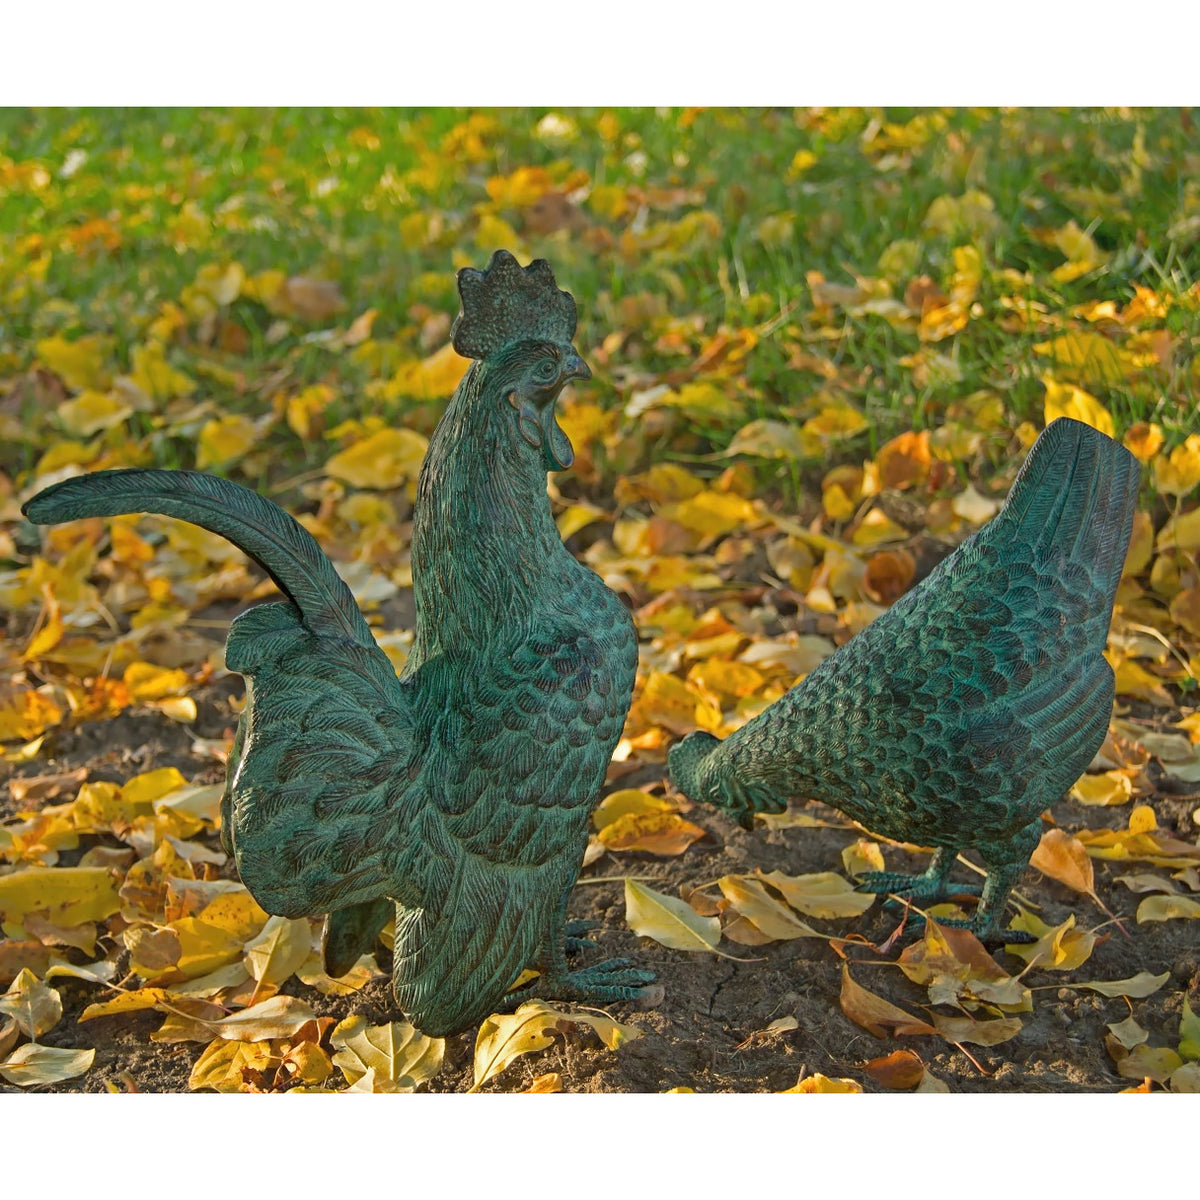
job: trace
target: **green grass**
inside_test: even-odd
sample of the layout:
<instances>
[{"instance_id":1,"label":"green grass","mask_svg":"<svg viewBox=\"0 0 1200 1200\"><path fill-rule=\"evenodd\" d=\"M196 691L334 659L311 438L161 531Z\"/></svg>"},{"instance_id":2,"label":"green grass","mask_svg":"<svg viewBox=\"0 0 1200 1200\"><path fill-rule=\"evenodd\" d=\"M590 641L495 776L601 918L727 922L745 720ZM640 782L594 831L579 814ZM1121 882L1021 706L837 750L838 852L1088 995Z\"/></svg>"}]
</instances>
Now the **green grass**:
<instances>
[{"instance_id":1,"label":"green grass","mask_svg":"<svg viewBox=\"0 0 1200 1200\"><path fill-rule=\"evenodd\" d=\"M1097 328L1117 346L1160 328L1170 339L1170 362L1083 384L1113 413L1119 434L1137 420L1160 423L1169 449L1197 427L1200 329L1200 153L1189 115L1173 110L853 110L805 111L571 111L572 137L547 136L542 111L465 112L108 110L0 112L0 378L10 389L36 365L39 338L103 333L113 337L112 370L128 371L131 351L206 266L239 262L249 276L269 269L336 280L347 307L332 321L292 320L282 332L259 302L238 297L222 316L246 335L244 348L209 346L192 314L168 339L168 360L202 381L198 394L222 410L261 414L274 399L323 380L339 391L328 422L369 411L427 426L437 408L400 397L382 404L368 392L401 362L422 356L419 317L456 311L455 265L486 262L496 218L514 227L520 253L547 257L581 304L580 344L588 353L616 329L630 335L584 395L610 408L696 357L716 330L771 327L739 370L716 381L746 401L743 420L691 421L647 442L647 456L722 450L745 420L765 416L802 420L817 389L830 387L870 418L871 430L853 446L867 454L902 429L940 426L948 405L983 388L1000 394L1013 423L1040 420L1047 359L1033 348L1058 332ZM927 275L948 291L956 246L978 249L983 268L972 317L962 331L932 344L876 315L814 313L809 271L838 284L885 278L898 299L912 275ZM489 197L488 180L537 166L577 191L581 228L540 236L526 229L527 211ZM24 434L5 447L0 465L11 474L29 471L56 434L54 416L30 387L19 412ZM1089 324L1072 310L1098 300L1124 305L1145 287L1170 305L1164 319L1141 326ZM162 413L137 415L128 430L163 465L189 465L190 439L163 434ZM1051 239L1071 223L1090 235L1104 258L1075 280L1053 280L1065 257ZM300 441L280 421L269 435L273 470L286 473L319 465L327 447ZM379 310L370 343L334 355L307 335L345 324L368 307ZM991 210L931 225L931 206L982 192ZM952 359L954 376L921 380L902 360L925 351ZM1020 328L1007 319L1016 299L1043 306L1039 321ZM790 364L798 347L829 361L833 378ZM798 486L795 464L764 465L764 483ZM196 373L205 362L239 375L239 385ZM807 170L789 170L798 151L813 156ZM625 213L608 208L614 194L628 197Z\"/></svg>"}]
</instances>

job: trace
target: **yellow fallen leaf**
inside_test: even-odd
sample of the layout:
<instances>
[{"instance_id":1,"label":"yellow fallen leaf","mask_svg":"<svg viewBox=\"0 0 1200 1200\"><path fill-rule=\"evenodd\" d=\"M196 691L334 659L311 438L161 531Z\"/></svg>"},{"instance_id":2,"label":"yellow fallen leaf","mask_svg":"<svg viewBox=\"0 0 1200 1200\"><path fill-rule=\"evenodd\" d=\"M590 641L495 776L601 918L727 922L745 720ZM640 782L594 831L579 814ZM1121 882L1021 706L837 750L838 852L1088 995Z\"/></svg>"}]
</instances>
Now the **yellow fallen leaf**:
<instances>
[{"instance_id":1,"label":"yellow fallen leaf","mask_svg":"<svg viewBox=\"0 0 1200 1200\"><path fill-rule=\"evenodd\" d=\"M1054 360L1060 373L1070 374L1084 383L1112 384L1121 382L1142 368L1143 357L1128 353L1099 333L1086 331L1064 334L1045 342L1035 343L1033 348L1037 353L1049 356ZM1102 432L1112 433L1112 426Z\"/></svg>"},{"instance_id":2,"label":"yellow fallen leaf","mask_svg":"<svg viewBox=\"0 0 1200 1200\"><path fill-rule=\"evenodd\" d=\"M1164 437L1161 427L1155 423L1137 422L1126 430L1123 443L1143 465L1147 465L1163 445Z\"/></svg>"},{"instance_id":3,"label":"yellow fallen leaf","mask_svg":"<svg viewBox=\"0 0 1200 1200\"><path fill-rule=\"evenodd\" d=\"M608 515L604 510L589 504L574 504L569 506L557 517L556 522L560 538L567 540L582 529L595 522L608 519Z\"/></svg>"},{"instance_id":4,"label":"yellow fallen leaf","mask_svg":"<svg viewBox=\"0 0 1200 1200\"><path fill-rule=\"evenodd\" d=\"M59 605L52 592L48 588L45 593L44 621L30 640L21 656L23 662L36 662L61 642L64 631L64 625Z\"/></svg>"},{"instance_id":5,"label":"yellow fallen leaf","mask_svg":"<svg viewBox=\"0 0 1200 1200\"><path fill-rule=\"evenodd\" d=\"M238 940L217 927L197 918L185 917L172 922L170 928L174 930L179 940L180 952L178 959L171 965L171 970L178 970L190 978L202 976L227 963L235 960L241 953L242 947ZM139 969L144 978L151 979L164 972L152 972L149 976Z\"/></svg>"},{"instance_id":6,"label":"yellow fallen leaf","mask_svg":"<svg viewBox=\"0 0 1200 1200\"><path fill-rule=\"evenodd\" d=\"M319 1087L332 1074L333 1064L329 1054L318 1044L311 1041L301 1041L284 1054L275 1074L275 1086L312 1085Z\"/></svg>"},{"instance_id":7,"label":"yellow fallen leaf","mask_svg":"<svg viewBox=\"0 0 1200 1200\"><path fill-rule=\"evenodd\" d=\"M1117 1073L1125 1078L1136 1079L1149 1078L1164 1085L1171 1076L1182 1064L1182 1059L1175 1051L1164 1047L1153 1047L1144 1044L1136 1046L1116 1063Z\"/></svg>"},{"instance_id":8,"label":"yellow fallen leaf","mask_svg":"<svg viewBox=\"0 0 1200 1200\"><path fill-rule=\"evenodd\" d=\"M1127 1050L1148 1040L1149 1035L1147 1031L1140 1026L1134 1018L1131 1016L1122 1021L1108 1023L1108 1027L1113 1038Z\"/></svg>"},{"instance_id":9,"label":"yellow fallen leaf","mask_svg":"<svg viewBox=\"0 0 1200 1200\"><path fill-rule=\"evenodd\" d=\"M871 907L876 898L874 894L858 892L848 880L833 872L821 872L790 877L776 870L765 874L759 869L756 873L760 880L779 891L792 908L811 917L833 919L859 916Z\"/></svg>"},{"instance_id":10,"label":"yellow fallen leaf","mask_svg":"<svg viewBox=\"0 0 1200 1200\"><path fill-rule=\"evenodd\" d=\"M951 509L956 515L976 525L982 525L993 518L1001 506L998 501L985 497L975 489L969 482L966 488L951 500Z\"/></svg>"},{"instance_id":11,"label":"yellow fallen leaf","mask_svg":"<svg viewBox=\"0 0 1200 1200\"><path fill-rule=\"evenodd\" d=\"M970 930L943 926L931 917L926 923L921 937L905 947L897 964L910 980L927 987L931 1004L951 1004L961 1008L961 999L980 1001L1011 1011L1032 1011L1032 997L1028 988L1004 971Z\"/></svg>"},{"instance_id":12,"label":"yellow fallen leaf","mask_svg":"<svg viewBox=\"0 0 1200 1200\"><path fill-rule=\"evenodd\" d=\"M734 493L706 489L685 500L661 507L660 515L706 538L714 537L760 524L762 520L753 503Z\"/></svg>"},{"instance_id":13,"label":"yellow fallen leaf","mask_svg":"<svg viewBox=\"0 0 1200 1200\"><path fill-rule=\"evenodd\" d=\"M662 856L675 856L681 854L694 842L705 836L705 831L675 812L661 811L646 813L628 813L605 825L597 834L601 843L612 850L645 852Z\"/></svg>"},{"instance_id":14,"label":"yellow fallen leaf","mask_svg":"<svg viewBox=\"0 0 1200 1200\"><path fill-rule=\"evenodd\" d=\"M120 993L112 999L91 1004L85 1008L77 1020L81 1022L101 1017L157 1008L167 1000L168 994L167 989L154 987L144 987L133 991Z\"/></svg>"},{"instance_id":15,"label":"yellow fallen leaf","mask_svg":"<svg viewBox=\"0 0 1200 1200\"><path fill-rule=\"evenodd\" d=\"M0 877L0 916L6 927L19 926L23 914L36 910L54 925L68 928L89 922L105 920L119 909L120 901L113 871L98 867L66 867L50 868L28 867Z\"/></svg>"},{"instance_id":16,"label":"yellow fallen leaf","mask_svg":"<svg viewBox=\"0 0 1200 1200\"><path fill-rule=\"evenodd\" d=\"M677 805L664 796L657 795L640 789L621 789L607 795L592 813L593 826L599 831L626 815L641 816L678 811Z\"/></svg>"},{"instance_id":17,"label":"yellow fallen leaf","mask_svg":"<svg viewBox=\"0 0 1200 1200\"><path fill-rule=\"evenodd\" d=\"M259 934L244 946L246 967L253 978L264 983L280 984L290 977L307 958L311 950L312 932L307 920L291 920L277 916L270 916Z\"/></svg>"},{"instance_id":18,"label":"yellow fallen leaf","mask_svg":"<svg viewBox=\"0 0 1200 1200\"><path fill-rule=\"evenodd\" d=\"M1200 636L1200 586L1183 590L1172 598L1169 608L1170 618L1189 633Z\"/></svg>"},{"instance_id":19,"label":"yellow fallen leaf","mask_svg":"<svg viewBox=\"0 0 1200 1200\"><path fill-rule=\"evenodd\" d=\"M180 789L188 787L188 781L176 767L163 767L131 777L120 789L122 799L126 804L135 805L150 804L154 801Z\"/></svg>"},{"instance_id":20,"label":"yellow fallen leaf","mask_svg":"<svg viewBox=\"0 0 1200 1200\"><path fill-rule=\"evenodd\" d=\"M670 948L688 951L715 951L721 936L719 917L702 917L683 901L654 891L631 879L625 878L626 921L630 929L639 936L649 937Z\"/></svg>"},{"instance_id":21,"label":"yellow fallen leaf","mask_svg":"<svg viewBox=\"0 0 1200 1200\"><path fill-rule=\"evenodd\" d=\"M355 1013L335 1026L329 1038L336 1051L331 1062L341 1069L349 1084L353 1085L372 1071L372 1091L379 1093L411 1093L419 1083L435 1076L441 1069L445 1045L444 1039L427 1037L408 1023L396 1022L380 1026L370 1026L364 1016Z\"/></svg>"},{"instance_id":22,"label":"yellow fallen leaf","mask_svg":"<svg viewBox=\"0 0 1200 1200\"><path fill-rule=\"evenodd\" d=\"M512 1014L491 1016L484 1021L477 1035L474 1058L474 1080L471 1091L477 1091L487 1082L498 1075L519 1056L548 1047L553 1042L553 1034L584 1025L594 1030L608 1049L615 1049L624 1042L641 1037L641 1031L634 1027L616 1022L604 1015L585 1011L571 1012L562 1011L535 1000L523 1004Z\"/></svg>"},{"instance_id":23,"label":"yellow fallen leaf","mask_svg":"<svg viewBox=\"0 0 1200 1200\"><path fill-rule=\"evenodd\" d=\"M1155 541L1155 549L1160 553L1172 550L1181 550L1188 552L1200 550L1200 506L1188 512L1172 516L1161 529Z\"/></svg>"},{"instance_id":24,"label":"yellow fallen leaf","mask_svg":"<svg viewBox=\"0 0 1200 1200\"><path fill-rule=\"evenodd\" d=\"M1011 928L1033 934L1039 941L1031 944L1009 944L1006 949L1030 965L1036 965L1046 970L1067 971L1074 970L1089 958L1094 948L1096 939L1094 933L1075 929L1075 918L1073 913L1059 926L1049 927L1030 911L1022 911L1011 922Z\"/></svg>"},{"instance_id":25,"label":"yellow fallen leaf","mask_svg":"<svg viewBox=\"0 0 1200 1200\"><path fill-rule=\"evenodd\" d=\"M1132 783L1128 775L1118 770L1112 770L1099 774L1082 776L1071 789L1070 795L1082 804L1093 806L1106 806L1127 803L1132 797Z\"/></svg>"},{"instance_id":26,"label":"yellow fallen leaf","mask_svg":"<svg viewBox=\"0 0 1200 1200\"><path fill-rule=\"evenodd\" d=\"M410 429L381 429L331 457L324 466L327 474L361 488L391 489L416 479L428 445L428 439Z\"/></svg>"},{"instance_id":27,"label":"yellow fallen leaf","mask_svg":"<svg viewBox=\"0 0 1200 1200\"><path fill-rule=\"evenodd\" d=\"M17 1086L26 1087L59 1082L84 1074L92 1065L96 1053L94 1049L63 1049L45 1046L35 1043L27 1043L14 1050L0 1065L0 1075L8 1082Z\"/></svg>"},{"instance_id":28,"label":"yellow fallen leaf","mask_svg":"<svg viewBox=\"0 0 1200 1200\"><path fill-rule=\"evenodd\" d=\"M899 435L883 445L877 453L875 461L880 485L892 489L905 489L924 482L928 477L932 462L931 458L928 429L917 432L908 431Z\"/></svg>"},{"instance_id":29,"label":"yellow fallen leaf","mask_svg":"<svg viewBox=\"0 0 1200 1200\"><path fill-rule=\"evenodd\" d=\"M1184 895L1159 895L1147 896L1138 906L1136 918L1138 924L1149 922L1162 921L1174 919L1200 919L1200 902Z\"/></svg>"},{"instance_id":30,"label":"yellow fallen leaf","mask_svg":"<svg viewBox=\"0 0 1200 1200\"><path fill-rule=\"evenodd\" d=\"M880 508L871 508L855 526L849 535L853 544L859 546L873 546L884 542L902 540L909 538L908 531L893 521Z\"/></svg>"},{"instance_id":31,"label":"yellow fallen leaf","mask_svg":"<svg viewBox=\"0 0 1200 1200\"><path fill-rule=\"evenodd\" d=\"M1111 415L1095 397L1072 383L1061 383L1049 375L1044 375L1041 380L1046 390L1044 405L1044 420L1047 425L1059 417L1070 417L1090 425L1111 437L1115 435L1115 424Z\"/></svg>"},{"instance_id":32,"label":"yellow fallen leaf","mask_svg":"<svg viewBox=\"0 0 1200 1200\"><path fill-rule=\"evenodd\" d=\"M738 431L726 450L726 454L778 459L803 459L811 453L811 446L796 426L775 420L761 419L751 422Z\"/></svg>"},{"instance_id":33,"label":"yellow fallen leaf","mask_svg":"<svg viewBox=\"0 0 1200 1200\"><path fill-rule=\"evenodd\" d=\"M1097 992L1107 997L1123 996L1133 998L1144 998L1159 990L1170 978L1170 972L1165 972L1160 975L1154 975L1146 971L1141 971L1125 980L1103 981L1073 982L1069 986L1077 988L1086 988Z\"/></svg>"},{"instance_id":34,"label":"yellow fallen leaf","mask_svg":"<svg viewBox=\"0 0 1200 1200\"><path fill-rule=\"evenodd\" d=\"M218 1038L210 1043L193 1065L188 1084L191 1090L213 1090L219 1092L249 1092L266 1090L250 1081L257 1075L262 1078L279 1063L280 1057L267 1042L231 1042Z\"/></svg>"},{"instance_id":35,"label":"yellow fallen leaf","mask_svg":"<svg viewBox=\"0 0 1200 1200\"><path fill-rule=\"evenodd\" d=\"M880 844L867 838L859 838L853 843L843 848L841 855L844 869L848 875L855 876L869 872L885 870L885 862Z\"/></svg>"},{"instance_id":36,"label":"yellow fallen leaf","mask_svg":"<svg viewBox=\"0 0 1200 1200\"><path fill-rule=\"evenodd\" d=\"M270 1038L283 1038L293 1036L316 1018L309 1004L289 995L277 995L210 1023L211 1030L221 1038L232 1041L255 1042Z\"/></svg>"},{"instance_id":37,"label":"yellow fallen leaf","mask_svg":"<svg viewBox=\"0 0 1200 1200\"><path fill-rule=\"evenodd\" d=\"M36 737L48 728L59 723L63 717L63 711L50 697L37 690L29 689L0 704L0 741L17 740L26 741Z\"/></svg>"},{"instance_id":38,"label":"yellow fallen leaf","mask_svg":"<svg viewBox=\"0 0 1200 1200\"><path fill-rule=\"evenodd\" d=\"M736 700L753 694L763 686L765 679L761 672L743 662L711 659L693 665L688 672L687 680L713 693L725 701Z\"/></svg>"},{"instance_id":39,"label":"yellow fallen leaf","mask_svg":"<svg viewBox=\"0 0 1200 1200\"><path fill-rule=\"evenodd\" d=\"M1154 459L1154 480L1157 491L1180 497L1186 495L1200 483L1200 434L1192 434L1184 442L1173 449L1169 456L1159 455Z\"/></svg>"},{"instance_id":40,"label":"yellow fallen leaf","mask_svg":"<svg viewBox=\"0 0 1200 1200\"><path fill-rule=\"evenodd\" d=\"M123 674L123 681L132 699L142 701L158 700L178 692L189 684L188 672L178 668L172 669L164 668L148 662L136 661L128 664Z\"/></svg>"},{"instance_id":41,"label":"yellow fallen leaf","mask_svg":"<svg viewBox=\"0 0 1200 1200\"><path fill-rule=\"evenodd\" d=\"M820 1073L800 1077L795 1087L783 1090L778 1094L855 1094L864 1092L862 1086L853 1079L829 1077Z\"/></svg>"},{"instance_id":42,"label":"yellow fallen leaf","mask_svg":"<svg viewBox=\"0 0 1200 1200\"><path fill-rule=\"evenodd\" d=\"M1200 1016L1191 1007L1189 997L1184 995L1179 1028L1179 1053L1184 1060L1200 1060Z\"/></svg>"},{"instance_id":43,"label":"yellow fallen leaf","mask_svg":"<svg viewBox=\"0 0 1200 1200\"><path fill-rule=\"evenodd\" d=\"M114 338L94 333L71 341L59 336L39 340L35 347L38 358L70 387L78 390L93 389L104 391L113 378L107 364L114 347Z\"/></svg>"},{"instance_id":44,"label":"yellow fallen leaf","mask_svg":"<svg viewBox=\"0 0 1200 1200\"><path fill-rule=\"evenodd\" d=\"M153 400L163 401L191 395L196 389L197 383L183 372L174 368L167 362L164 348L161 343L152 341L142 345L133 346L130 353L132 366L129 377L138 389Z\"/></svg>"},{"instance_id":45,"label":"yellow fallen leaf","mask_svg":"<svg viewBox=\"0 0 1200 1200\"><path fill-rule=\"evenodd\" d=\"M254 447L262 432L253 420L243 415L233 414L210 420L200 430L197 448L196 467L200 470L207 470L240 461Z\"/></svg>"},{"instance_id":46,"label":"yellow fallen leaf","mask_svg":"<svg viewBox=\"0 0 1200 1200\"><path fill-rule=\"evenodd\" d=\"M386 386L386 392L390 399L404 397L422 401L438 400L449 396L455 391L471 364L471 360L458 355L451 344L447 344L426 359L405 364L399 368L394 377Z\"/></svg>"},{"instance_id":47,"label":"yellow fallen leaf","mask_svg":"<svg viewBox=\"0 0 1200 1200\"><path fill-rule=\"evenodd\" d=\"M640 717L647 725L658 725L681 736L699 727L710 730L719 728L722 722L721 710L716 704L675 676L661 671L651 671L646 677L642 690L634 704L632 716Z\"/></svg>"},{"instance_id":48,"label":"yellow fallen leaf","mask_svg":"<svg viewBox=\"0 0 1200 1200\"><path fill-rule=\"evenodd\" d=\"M1169 1080L1169 1084L1172 1092L1184 1094L1200 1094L1200 1062L1186 1062L1172 1073Z\"/></svg>"},{"instance_id":49,"label":"yellow fallen leaf","mask_svg":"<svg viewBox=\"0 0 1200 1200\"><path fill-rule=\"evenodd\" d=\"M770 895L760 881L746 876L727 875L718 880L719 887L733 909L771 939L792 939L802 937L824 937L818 931L796 917L788 907Z\"/></svg>"},{"instance_id":50,"label":"yellow fallen leaf","mask_svg":"<svg viewBox=\"0 0 1200 1200\"><path fill-rule=\"evenodd\" d=\"M563 1091L562 1076L557 1072L549 1072L535 1078L529 1087L520 1094L544 1094L559 1093Z\"/></svg>"},{"instance_id":51,"label":"yellow fallen leaf","mask_svg":"<svg viewBox=\"0 0 1200 1200\"><path fill-rule=\"evenodd\" d=\"M21 970L0 1000L0 1013L12 1018L21 1032L35 1041L42 1035L55 1027L62 1016L63 1008L60 992L44 984L30 969Z\"/></svg>"}]
</instances>

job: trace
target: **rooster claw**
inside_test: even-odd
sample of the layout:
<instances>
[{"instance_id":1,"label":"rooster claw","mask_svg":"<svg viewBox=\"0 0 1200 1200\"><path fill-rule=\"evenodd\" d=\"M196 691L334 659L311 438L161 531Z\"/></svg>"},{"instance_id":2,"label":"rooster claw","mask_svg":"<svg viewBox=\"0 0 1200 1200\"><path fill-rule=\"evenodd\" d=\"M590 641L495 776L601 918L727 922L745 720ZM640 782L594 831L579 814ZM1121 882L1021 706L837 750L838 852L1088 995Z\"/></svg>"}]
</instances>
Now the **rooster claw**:
<instances>
[{"instance_id":1,"label":"rooster claw","mask_svg":"<svg viewBox=\"0 0 1200 1200\"><path fill-rule=\"evenodd\" d=\"M597 948L598 943L583 936L591 931L602 927L602 922L593 920L580 920L568 921L564 927L565 950L568 955L577 953L587 949Z\"/></svg>"},{"instance_id":2,"label":"rooster claw","mask_svg":"<svg viewBox=\"0 0 1200 1200\"><path fill-rule=\"evenodd\" d=\"M606 1003L641 999L646 986L654 982L655 975L651 972L635 968L629 959L616 958L560 976L551 973L541 975L524 988L506 997L504 1011L510 1011L530 999L561 1000L579 1002Z\"/></svg>"}]
</instances>

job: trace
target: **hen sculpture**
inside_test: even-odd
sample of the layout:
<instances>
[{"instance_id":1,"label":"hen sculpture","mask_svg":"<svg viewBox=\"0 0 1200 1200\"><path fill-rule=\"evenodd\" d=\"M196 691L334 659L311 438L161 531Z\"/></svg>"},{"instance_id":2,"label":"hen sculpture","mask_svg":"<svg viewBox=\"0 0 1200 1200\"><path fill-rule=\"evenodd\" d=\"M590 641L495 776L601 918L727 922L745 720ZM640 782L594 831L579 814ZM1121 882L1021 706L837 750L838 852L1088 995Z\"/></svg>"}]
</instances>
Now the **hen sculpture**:
<instances>
[{"instance_id":1,"label":"hen sculpture","mask_svg":"<svg viewBox=\"0 0 1200 1200\"><path fill-rule=\"evenodd\" d=\"M570 466L573 448L555 418L555 401L565 383L591 375L572 345L577 307L541 259L524 268L501 250L485 272L466 268L457 277L463 309L451 333L456 350L473 361L431 439L419 479L412 549L417 632L401 677L378 646L351 593L313 538L276 504L224 479L193 471L109 470L66 480L34 496L23 511L35 523L142 512L170 515L220 533L260 563L287 599L246 610L230 627L225 661L247 680L246 704L231 753L222 808L223 838L249 891L267 912L291 918L326 912L325 957L330 974L344 973L395 914L394 989L398 1004L424 1033L438 1037L474 1026L490 1013L533 996L607 1002L632 998L654 977L618 959L571 971L564 957L578 930L566 926L567 899L580 870L591 815L630 703L638 655L633 623L621 601L564 548L546 495L546 472ZM528 966L541 976L519 992L505 994Z\"/></svg>"},{"instance_id":2,"label":"hen sculpture","mask_svg":"<svg viewBox=\"0 0 1200 1200\"><path fill-rule=\"evenodd\" d=\"M948 881L959 850L976 849L987 871L973 919L941 923L967 926L989 943L1025 941L1024 934L999 932L1005 904L1041 837L1040 814L1078 779L1106 737L1114 694L1114 674L1102 655L1131 531L1139 478L1138 462L1124 447L1086 424L1065 418L1054 421L1035 442L1001 512L883 614L770 707L723 741L701 731L689 735L669 752L670 778L688 797L723 808L749 829L755 812L781 813L790 797L815 798L839 809L878 835L936 848L929 869L918 877L877 871L863 876L860 890L900 895L920 906L977 889Z\"/></svg>"}]
</instances>

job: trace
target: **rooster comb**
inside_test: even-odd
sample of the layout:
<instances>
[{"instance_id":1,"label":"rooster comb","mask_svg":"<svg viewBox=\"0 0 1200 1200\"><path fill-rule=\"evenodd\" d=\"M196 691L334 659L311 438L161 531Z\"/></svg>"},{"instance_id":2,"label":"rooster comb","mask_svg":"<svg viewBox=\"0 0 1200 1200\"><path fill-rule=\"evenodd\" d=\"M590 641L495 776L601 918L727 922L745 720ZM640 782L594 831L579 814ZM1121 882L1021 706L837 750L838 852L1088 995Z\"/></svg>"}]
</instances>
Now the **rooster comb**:
<instances>
[{"instance_id":1,"label":"rooster comb","mask_svg":"<svg viewBox=\"0 0 1200 1200\"><path fill-rule=\"evenodd\" d=\"M457 277L462 309L451 330L452 344L459 355L475 359L485 359L507 346L521 341L532 340L571 344L576 328L576 305L572 294L557 288L549 263L543 259L534 260L527 268L521 268L514 256L506 250L496 250L486 270L462 268Z\"/></svg>"}]
</instances>

